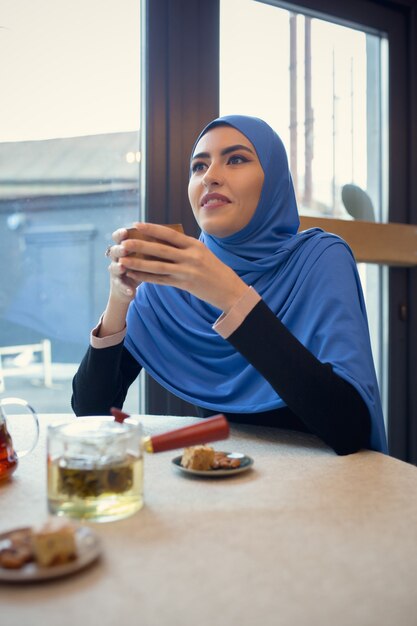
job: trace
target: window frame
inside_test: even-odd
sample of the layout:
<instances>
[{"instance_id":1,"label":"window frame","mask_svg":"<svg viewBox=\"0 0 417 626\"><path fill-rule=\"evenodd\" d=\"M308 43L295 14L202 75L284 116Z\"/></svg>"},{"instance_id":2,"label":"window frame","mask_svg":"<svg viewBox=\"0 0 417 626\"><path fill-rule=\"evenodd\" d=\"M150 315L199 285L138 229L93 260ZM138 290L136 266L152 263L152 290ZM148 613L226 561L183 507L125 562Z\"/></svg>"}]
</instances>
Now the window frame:
<instances>
[{"instance_id":1,"label":"window frame","mask_svg":"<svg viewBox=\"0 0 417 626\"><path fill-rule=\"evenodd\" d=\"M146 133L145 137L144 208L145 219L159 223L182 223L186 234L197 237L199 232L189 205L187 192L190 152L197 133L218 114L219 87L218 82L219 46L218 0L183 0L179 3L168 0L144 0L144 20L146 31L146 55L144 71L145 83L145 100L142 107L144 112ZM196 415L195 408L171 394L150 377L145 375L146 413L153 414Z\"/></svg>"}]
</instances>

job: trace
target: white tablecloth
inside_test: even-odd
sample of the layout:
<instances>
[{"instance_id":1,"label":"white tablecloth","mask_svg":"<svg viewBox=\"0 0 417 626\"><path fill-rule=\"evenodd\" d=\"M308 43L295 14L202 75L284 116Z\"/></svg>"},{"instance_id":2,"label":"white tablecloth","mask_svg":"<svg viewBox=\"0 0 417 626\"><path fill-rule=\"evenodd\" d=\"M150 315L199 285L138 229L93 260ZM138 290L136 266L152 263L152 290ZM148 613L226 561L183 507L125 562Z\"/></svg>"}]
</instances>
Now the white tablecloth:
<instances>
[{"instance_id":1,"label":"white tablecloth","mask_svg":"<svg viewBox=\"0 0 417 626\"><path fill-rule=\"evenodd\" d=\"M234 426L230 442L219 442L215 447L243 452L255 458L254 468L247 473L225 479L208 480L185 477L170 463L176 451L145 456L145 508L126 520L103 524L88 524L98 533L103 545L103 558L90 568L68 578L26 586L0 584L0 623L4 626L31 626L89 624L103 626L196 626L324 626L409 626L417 624L417 468L392 458L368 451L340 458L313 437L263 428ZM21 461L12 481L0 485L0 532L18 526L42 523L47 516L46 495L45 425L64 416L41 416L41 438L35 451ZM146 434L153 434L198 421L193 418L142 416Z\"/></svg>"}]
</instances>

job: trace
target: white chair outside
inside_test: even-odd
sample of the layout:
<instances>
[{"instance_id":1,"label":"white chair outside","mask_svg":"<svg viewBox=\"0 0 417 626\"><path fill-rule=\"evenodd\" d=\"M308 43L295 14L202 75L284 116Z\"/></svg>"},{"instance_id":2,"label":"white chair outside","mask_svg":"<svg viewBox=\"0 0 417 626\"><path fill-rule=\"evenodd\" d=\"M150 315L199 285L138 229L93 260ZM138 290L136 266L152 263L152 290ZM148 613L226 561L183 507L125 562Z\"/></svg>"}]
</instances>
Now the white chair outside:
<instances>
[{"instance_id":1,"label":"white chair outside","mask_svg":"<svg viewBox=\"0 0 417 626\"><path fill-rule=\"evenodd\" d=\"M26 376L31 375L37 377L39 373L45 387L52 387L52 371L51 342L47 338L38 343L34 344L0 347L0 393L4 392L6 387L5 382L5 377L22 376ZM34 357L35 353L41 353L41 363L34 363ZM11 365L3 362L4 357L10 357L15 355Z\"/></svg>"}]
</instances>

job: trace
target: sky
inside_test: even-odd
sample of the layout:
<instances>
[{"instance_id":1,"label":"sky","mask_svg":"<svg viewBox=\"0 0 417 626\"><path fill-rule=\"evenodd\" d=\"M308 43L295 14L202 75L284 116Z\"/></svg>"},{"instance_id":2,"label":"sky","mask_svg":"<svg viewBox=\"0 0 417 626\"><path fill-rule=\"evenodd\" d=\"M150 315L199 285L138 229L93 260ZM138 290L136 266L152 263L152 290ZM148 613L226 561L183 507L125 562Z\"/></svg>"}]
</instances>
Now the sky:
<instances>
[{"instance_id":1,"label":"sky","mask_svg":"<svg viewBox=\"0 0 417 626\"><path fill-rule=\"evenodd\" d=\"M322 187L321 200L328 205L331 201L331 180L333 169L333 104L335 103L336 150L335 166L338 177L347 182L352 180L366 189L367 158L366 143L366 36L362 32L314 18L312 24L312 100L315 136L313 165L315 192ZM262 117L277 131L289 152L289 16L288 11L251 0L222 0L221 5L220 106L221 114L242 113ZM297 19L298 95L298 151L299 169L303 171L304 161L304 19L300 15ZM333 90L333 53L335 61L335 84ZM356 141L352 143L352 125ZM353 88L354 100L350 96Z\"/></svg>"},{"instance_id":2,"label":"sky","mask_svg":"<svg viewBox=\"0 0 417 626\"><path fill-rule=\"evenodd\" d=\"M0 108L0 141L20 141L137 130L140 122L140 13L138 0L0 0L0 82L2 89Z\"/></svg>"}]
</instances>

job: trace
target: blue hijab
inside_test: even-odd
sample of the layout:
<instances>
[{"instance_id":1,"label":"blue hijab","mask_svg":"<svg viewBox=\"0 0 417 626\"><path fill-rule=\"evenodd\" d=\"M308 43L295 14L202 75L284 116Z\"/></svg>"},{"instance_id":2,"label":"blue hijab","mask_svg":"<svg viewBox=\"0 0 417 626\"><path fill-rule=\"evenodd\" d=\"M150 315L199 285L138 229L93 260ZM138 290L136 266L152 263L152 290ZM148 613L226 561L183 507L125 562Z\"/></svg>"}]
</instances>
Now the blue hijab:
<instances>
[{"instance_id":1,"label":"blue hijab","mask_svg":"<svg viewBox=\"0 0 417 626\"><path fill-rule=\"evenodd\" d=\"M372 418L371 448L386 451L384 427L378 389L373 365L365 307L355 262L349 247L337 236L315 229L298 233L299 219L296 200L284 146L275 131L263 121L253 117L233 115L219 118L210 123L200 134L193 148L207 131L220 124L227 124L244 134L254 146L264 172L264 181L258 205L252 219L242 230L228 237L220 238L201 232L200 239L212 252L258 292L270 308L285 325L320 361L330 363L336 373L354 385L366 402ZM265 379L230 344L211 328L222 311L178 288L142 283L128 311L125 345L136 360L163 386L177 396L193 404L218 411L234 413L257 413L285 406L284 402Z\"/></svg>"}]
</instances>

